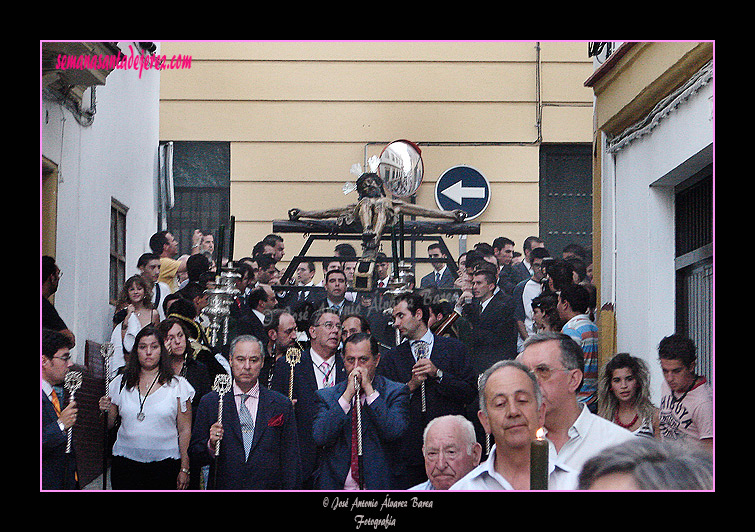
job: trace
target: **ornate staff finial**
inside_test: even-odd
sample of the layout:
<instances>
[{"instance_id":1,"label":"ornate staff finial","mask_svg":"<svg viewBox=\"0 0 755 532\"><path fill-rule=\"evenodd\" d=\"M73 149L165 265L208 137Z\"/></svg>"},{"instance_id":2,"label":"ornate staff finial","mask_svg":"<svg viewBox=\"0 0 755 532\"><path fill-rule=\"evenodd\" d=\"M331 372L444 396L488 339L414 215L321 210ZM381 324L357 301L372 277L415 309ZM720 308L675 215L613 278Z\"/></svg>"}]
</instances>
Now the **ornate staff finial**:
<instances>
[{"instance_id":1,"label":"ornate staff finial","mask_svg":"<svg viewBox=\"0 0 755 532\"><path fill-rule=\"evenodd\" d=\"M69 371L65 377L65 383L64 385L69 394L69 402L73 402L75 399L75 394L82 384L83 378L82 372L78 371ZM72 445L72 427L69 427L67 433L67 438L66 453L71 453Z\"/></svg>"},{"instance_id":2,"label":"ornate staff finial","mask_svg":"<svg viewBox=\"0 0 755 532\"><path fill-rule=\"evenodd\" d=\"M222 423L223 403L223 396L230 391L232 383L231 376L226 373L222 373L217 375L216 375L212 389L219 394L218 417L218 423ZM220 441L217 441L215 449L215 456L218 456L220 451Z\"/></svg>"}]
</instances>

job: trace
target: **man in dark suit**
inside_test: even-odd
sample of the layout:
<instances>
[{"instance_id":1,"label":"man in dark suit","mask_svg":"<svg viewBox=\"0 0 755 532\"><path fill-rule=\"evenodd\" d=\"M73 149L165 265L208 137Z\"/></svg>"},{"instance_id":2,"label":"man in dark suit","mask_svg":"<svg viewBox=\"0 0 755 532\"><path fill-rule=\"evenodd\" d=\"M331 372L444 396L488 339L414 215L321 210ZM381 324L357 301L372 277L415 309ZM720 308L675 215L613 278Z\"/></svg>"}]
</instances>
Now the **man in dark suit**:
<instances>
[{"instance_id":1,"label":"man in dark suit","mask_svg":"<svg viewBox=\"0 0 755 532\"><path fill-rule=\"evenodd\" d=\"M60 332L43 329L42 334L41 378L42 400L42 490L79 490L75 452L66 453L67 441L67 432L76 422L78 409L74 400L64 407L64 399L62 385L69 370L73 364L70 358L70 349L74 346L69 337Z\"/></svg>"},{"instance_id":2,"label":"man in dark suit","mask_svg":"<svg viewBox=\"0 0 755 532\"><path fill-rule=\"evenodd\" d=\"M365 332L351 335L345 342L343 359L348 378L330 388L319 390L316 395L318 409L313 428L314 441L322 450L322 456L315 477L314 489L329 490L355 489L386 490L397 488L392 483L392 465L387 446L401 437L409 423L407 386L389 380L376 373L380 357L376 340ZM356 452L357 432L356 415L361 411L362 456L360 460ZM351 400L361 398L359 407ZM355 381L359 381L359 395L355 386Z\"/></svg>"},{"instance_id":3,"label":"man in dark suit","mask_svg":"<svg viewBox=\"0 0 755 532\"><path fill-rule=\"evenodd\" d=\"M297 325L293 315L289 313L286 309L277 308L270 312L265 328L267 341L267 347L260 376L260 380L263 386L272 389L272 381L276 365L285 363L285 355L290 347L301 347L296 343L297 333Z\"/></svg>"},{"instance_id":4,"label":"man in dark suit","mask_svg":"<svg viewBox=\"0 0 755 532\"><path fill-rule=\"evenodd\" d=\"M517 354L517 331L512 297L506 294L497 287L495 269L488 266L483 262L479 262L475 269L472 280L473 300L465 305L462 315L468 319L472 328L472 366L476 375L481 374L494 363L503 359L514 359Z\"/></svg>"},{"instance_id":5,"label":"man in dark suit","mask_svg":"<svg viewBox=\"0 0 755 532\"><path fill-rule=\"evenodd\" d=\"M497 286L506 293L512 295L516 284L521 281L521 273L517 273L513 268L512 264L513 260L514 242L510 239L502 236L496 238L492 244L493 252L499 269Z\"/></svg>"},{"instance_id":6,"label":"man in dark suit","mask_svg":"<svg viewBox=\"0 0 755 532\"><path fill-rule=\"evenodd\" d=\"M380 366L380 373L388 379L406 384L410 393L410 422L408 430L392 449L396 457L397 464L394 470L395 484L398 489L406 489L427 480L422 452L423 432L429 420L443 415L464 414L467 406L476 396L476 378L472 370L464 344L456 339L434 335L428 328L429 310L420 293L409 293L397 296L393 309L394 326L405 340L385 355ZM423 386L425 396L423 409Z\"/></svg>"},{"instance_id":7,"label":"man in dark suit","mask_svg":"<svg viewBox=\"0 0 755 532\"><path fill-rule=\"evenodd\" d=\"M329 309L322 309L314 312L309 332L311 343L310 348L302 351L300 361L293 366L293 381L290 380L292 366L282 357L275 366L271 388L287 396L292 381L291 395L294 405L302 464L304 490L313 488L313 474L317 465L318 450L313 439L313 425L317 409L315 395L318 389L331 387L345 379L346 375L342 359L338 354L341 335L341 324L339 316Z\"/></svg>"},{"instance_id":8,"label":"man in dark suit","mask_svg":"<svg viewBox=\"0 0 755 532\"><path fill-rule=\"evenodd\" d=\"M209 484L212 489L233 490L293 490L301 488L301 465L293 406L287 397L259 385L259 376L262 365L263 344L250 334L234 338L230 345L230 362L233 381L231 390L223 396L223 412L222 423L218 422L219 397L216 390L206 394L200 402L193 428L189 451L200 464L210 464ZM220 441L220 454L215 457L215 448Z\"/></svg>"},{"instance_id":9,"label":"man in dark suit","mask_svg":"<svg viewBox=\"0 0 755 532\"><path fill-rule=\"evenodd\" d=\"M445 259L440 261L431 263L433 267L434 271L422 277L420 284L420 288L427 288L431 287L442 288L454 288L454 276L448 268ZM432 243L428 248L428 258L447 259L447 255L442 253L441 246L437 243Z\"/></svg>"},{"instance_id":10,"label":"man in dark suit","mask_svg":"<svg viewBox=\"0 0 755 532\"><path fill-rule=\"evenodd\" d=\"M231 317L229 327L229 337L232 338L236 336L250 334L254 336L264 344L268 341L267 333L265 329L265 324L269 319L269 313L277 306L277 299L270 285L262 284L253 289L247 298L248 310L244 311L235 312L231 305Z\"/></svg>"},{"instance_id":11,"label":"man in dark suit","mask_svg":"<svg viewBox=\"0 0 755 532\"><path fill-rule=\"evenodd\" d=\"M523 280L531 278L534 273L535 273L532 267L532 261L530 255L533 248L545 246L544 241L536 236L528 236L523 243L523 252L524 256L522 261L518 262L512 266L515 276L514 281L518 283Z\"/></svg>"},{"instance_id":12,"label":"man in dark suit","mask_svg":"<svg viewBox=\"0 0 755 532\"><path fill-rule=\"evenodd\" d=\"M345 273L339 269L331 269L325 273L325 294L321 295L316 295L313 301L315 310L326 308L336 311L341 316L358 312L358 304L350 301L346 299L347 283Z\"/></svg>"}]
</instances>

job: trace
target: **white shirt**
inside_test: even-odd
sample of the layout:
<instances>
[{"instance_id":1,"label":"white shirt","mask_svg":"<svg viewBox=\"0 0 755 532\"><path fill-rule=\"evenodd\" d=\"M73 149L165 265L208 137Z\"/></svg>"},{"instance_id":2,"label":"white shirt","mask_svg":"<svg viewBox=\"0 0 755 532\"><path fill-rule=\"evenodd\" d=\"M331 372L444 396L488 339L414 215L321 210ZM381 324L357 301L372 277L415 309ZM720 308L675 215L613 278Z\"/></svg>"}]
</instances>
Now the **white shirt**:
<instances>
[{"instance_id":1,"label":"white shirt","mask_svg":"<svg viewBox=\"0 0 755 532\"><path fill-rule=\"evenodd\" d=\"M156 389L143 400L143 412L145 416L141 422L136 419L140 409L140 393L137 385L133 389L121 388L122 375L118 375L112 380L109 390L112 402L117 408L122 421L113 448L112 454L141 462L159 461L168 458L181 459L178 443L178 433L176 420L178 415L178 405L180 400L181 411L185 413L188 403L194 398L195 390L184 377L176 376L169 382L163 385L155 384Z\"/></svg>"},{"instance_id":2,"label":"white shirt","mask_svg":"<svg viewBox=\"0 0 755 532\"><path fill-rule=\"evenodd\" d=\"M601 417L591 413L589 409L580 404L581 413L568 431L569 438L557 453L553 443L549 441L549 464L553 464L564 473L556 472L555 482L559 487L555 489L576 489L579 474L585 462L606 448L636 437L633 433ZM549 480L549 487L554 480L553 473ZM547 440L547 427L544 432Z\"/></svg>"},{"instance_id":3,"label":"white shirt","mask_svg":"<svg viewBox=\"0 0 755 532\"><path fill-rule=\"evenodd\" d=\"M430 358L432 353L432 349L434 341L434 336L432 332L428 329L424 335L419 339L410 341L410 345L411 351L416 361L418 358L416 352L416 348L413 342L420 341L424 341L427 345L427 353L425 358Z\"/></svg>"},{"instance_id":4,"label":"white shirt","mask_svg":"<svg viewBox=\"0 0 755 532\"><path fill-rule=\"evenodd\" d=\"M500 291L500 290L501 289L496 286L494 290L488 299L483 302L482 301L480 302L481 308L480 313L484 312L485 309L496 293Z\"/></svg>"},{"instance_id":5,"label":"white shirt","mask_svg":"<svg viewBox=\"0 0 755 532\"><path fill-rule=\"evenodd\" d=\"M469 490L478 491L501 490L514 490L513 486L501 475L495 469L496 446L493 445L486 461L484 461L450 487L449 490Z\"/></svg>"},{"instance_id":6,"label":"white shirt","mask_svg":"<svg viewBox=\"0 0 755 532\"><path fill-rule=\"evenodd\" d=\"M496 445L494 444L486 461L481 463L475 468L448 489L453 490L490 491L497 490L514 490L513 486L499 473L495 469L496 449ZM562 465L554 463L553 460L549 460L548 468L549 470L549 490L570 489L559 486L559 480L567 479L571 480L575 476L571 470L565 470Z\"/></svg>"},{"instance_id":7,"label":"white shirt","mask_svg":"<svg viewBox=\"0 0 755 532\"><path fill-rule=\"evenodd\" d=\"M158 311L161 321L165 319L165 312L163 308L163 303L167 295L171 294L171 290L169 286L163 282L159 281L158 280L152 288L153 295L152 300L153 305ZM157 296L158 288L159 286L160 298L157 302Z\"/></svg>"},{"instance_id":8,"label":"white shirt","mask_svg":"<svg viewBox=\"0 0 755 532\"><path fill-rule=\"evenodd\" d=\"M342 310L346 300L344 296L344 299L340 302L336 303L332 301L328 298L326 298L326 304L327 308L332 309L336 309L339 313Z\"/></svg>"},{"instance_id":9,"label":"white shirt","mask_svg":"<svg viewBox=\"0 0 755 532\"><path fill-rule=\"evenodd\" d=\"M312 370L315 374L315 378L319 390L325 387L332 387L335 383L335 375L336 373L334 367L336 362L335 355L330 357L327 361L329 365L329 372L326 386L324 379L325 376L319 368L321 367L322 363L327 360L314 351L314 349L310 347L310 354L313 364Z\"/></svg>"},{"instance_id":10,"label":"white shirt","mask_svg":"<svg viewBox=\"0 0 755 532\"><path fill-rule=\"evenodd\" d=\"M251 309L254 314L259 320L263 325L265 324L267 319L265 315L261 312L255 309Z\"/></svg>"},{"instance_id":11,"label":"white shirt","mask_svg":"<svg viewBox=\"0 0 755 532\"><path fill-rule=\"evenodd\" d=\"M426 481L409 488L410 491L420 491L435 490L434 486L433 485L430 480Z\"/></svg>"},{"instance_id":12,"label":"white shirt","mask_svg":"<svg viewBox=\"0 0 755 532\"><path fill-rule=\"evenodd\" d=\"M308 283L304 284L298 284L299 287L312 287L316 286L314 282L315 281L310 280ZM310 291L301 291L296 293L301 294L301 297L304 298L308 297L310 293Z\"/></svg>"},{"instance_id":13,"label":"white shirt","mask_svg":"<svg viewBox=\"0 0 755 532\"><path fill-rule=\"evenodd\" d=\"M536 297L542 294L542 286L539 282L529 279L525 285L522 294L522 301L525 315L524 324L528 335L531 335L535 333L534 326L534 315L532 307L532 300ZM519 353L523 348L524 339L521 338L521 335L517 335L517 345Z\"/></svg>"}]
</instances>

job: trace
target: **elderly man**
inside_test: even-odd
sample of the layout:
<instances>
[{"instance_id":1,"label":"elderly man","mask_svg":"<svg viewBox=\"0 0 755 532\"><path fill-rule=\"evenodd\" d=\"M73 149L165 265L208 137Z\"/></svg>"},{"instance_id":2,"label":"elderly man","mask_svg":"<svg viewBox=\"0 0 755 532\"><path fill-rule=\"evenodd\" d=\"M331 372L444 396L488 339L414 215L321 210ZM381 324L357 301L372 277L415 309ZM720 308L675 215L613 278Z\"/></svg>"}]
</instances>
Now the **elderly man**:
<instances>
[{"instance_id":1,"label":"elderly man","mask_svg":"<svg viewBox=\"0 0 755 532\"><path fill-rule=\"evenodd\" d=\"M210 464L210 484L212 488L224 490L293 490L301 488L301 465L295 419L292 404L284 395L260 386L259 377L262 368L264 345L252 335L243 335L233 339L230 346L230 362L233 381L231 390L223 396L223 414L222 423L218 421L219 396L215 390L203 396L198 407L190 444L190 453L202 464ZM220 452L216 457L216 446L220 441Z\"/></svg>"},{"instance_id":2,"label":"elderly man","mask_svg":"<svg viewBox=\"0 0 755 532\"><path fill-rule=\"evenodd\" d=\"M479 464L482 452L482 447L476 440L474 425L462 415L446 415L434 419L426 426L423 436L423 452L428 480L413 487L409 490L447 490Z\"/></svg>"},{"instance_id":3,"label":"elderly man","mask_svg":"<svg viewBox=\"0 0 755 532\"><path fill-rule=\"evenodd\" d=\"M536 432L543 425L544 411L541 392L535 377L522 363L508 360L498 362L489 368L481 377L479 388L480 409L478 415L486 433L493 435L495 442L486 461L478 466L453 486L451 490L530 490L530 455L531 443L536 437Z\"/></svg>"},{"instance_id":4,"label":"elderly man","mask_svg":"<svg viewBox=\"0 0 755 532\"><path fill-rule=\"evenodd\" d=\"M588 408L577 399L584 376L584 359L582 349L568 335L561 333L539 333L532 336L525 342L523 352L516 358L535 374L542 392L545 409L545 436L549 444L549 462L560 470L550 474L549 489L575 489L578 474L586 461L610 445L618 444L635 437L631 432L590 412Z\"/></svg>"}]
</instances>

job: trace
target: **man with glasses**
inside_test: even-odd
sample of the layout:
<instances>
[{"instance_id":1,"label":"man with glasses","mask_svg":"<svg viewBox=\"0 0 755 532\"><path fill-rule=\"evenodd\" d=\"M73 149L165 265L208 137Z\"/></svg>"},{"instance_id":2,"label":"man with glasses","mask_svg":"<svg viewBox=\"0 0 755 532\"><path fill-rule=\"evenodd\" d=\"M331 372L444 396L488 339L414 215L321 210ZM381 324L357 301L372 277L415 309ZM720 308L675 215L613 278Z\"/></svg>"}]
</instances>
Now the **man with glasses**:
<instances>
[{"instance_id":1,"label":"man with glasses","mask_svg":"<svg viewBox=\"0 0 755 532\"><path fill-rule=\"evenodd\" d=\"M70 350L73 346L69 338L60 332L43 329L41 349L42 429L42 489L65 490L79 489L76 473L76 460L74 452L66 453L68 439L67 432L76 422L78 409L75 400L65 406L63 387L66 375L72 365Z\"/></svg>"},{"instance_id":2,"label":"man with glasses","mask_svg":"<svg viewBox=\"0 0 755 532\"><path fill-rule=\"evenodd\" d=\"M327 308L316 311L313 315L308 333L311 339L310 348L302 351L300 361L293 366L293 380L291 380L291 366L283 357L276 363L272 380L271 388L287 396L290 388L296 418L303 472L303 488L312 490L314 470L317 464L317 448L313 439L313 424L316 413L316 404L315 397L317 390L331 387L347 378L342 358L337 354L341 339L341 323L339 315Z\"/></svg>"},{"instance_id":3,"label":"man with glasses","mask_svg":"<svg viewBox=\"0 0 755 532\"><path fill-rule=\"evenodd\" d=\"M549 460L560 470L551 475L552 489L575 489L577 477L584 463L608 446L621 443L635 437L631 432L590 412L577 398L584 376L584 357L581 348L568 335L561 333L539 333L529 337L522 352L517 358L535 374L542 393L545 410L545 436L549 443Z\"/></svg>"}]
</instances>

